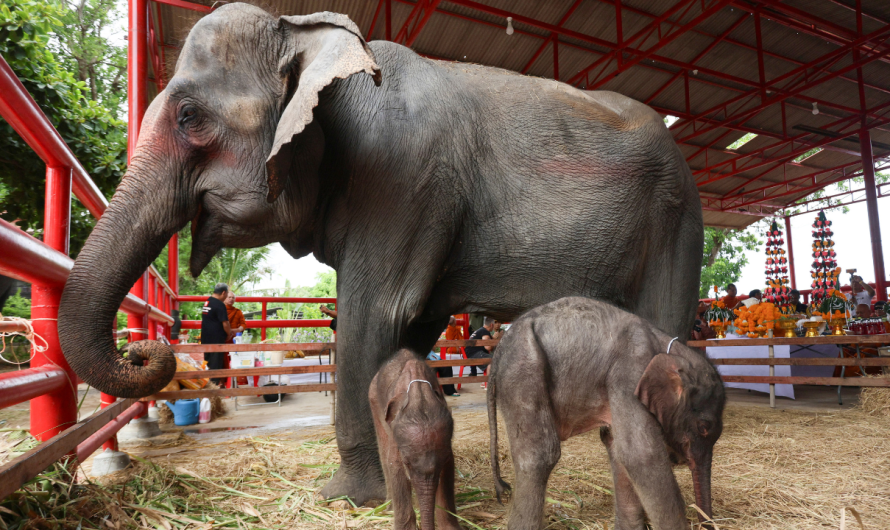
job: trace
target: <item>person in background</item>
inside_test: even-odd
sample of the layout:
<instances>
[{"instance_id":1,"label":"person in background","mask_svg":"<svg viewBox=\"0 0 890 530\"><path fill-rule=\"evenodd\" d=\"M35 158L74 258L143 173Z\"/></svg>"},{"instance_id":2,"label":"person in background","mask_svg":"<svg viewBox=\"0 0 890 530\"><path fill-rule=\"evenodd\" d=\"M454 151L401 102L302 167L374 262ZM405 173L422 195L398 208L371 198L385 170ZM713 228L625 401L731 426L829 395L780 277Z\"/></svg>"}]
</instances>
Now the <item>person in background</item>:
<instances>
[{"instance_id":1,"label":"person in background","mask_svg":"<svg viewBox=\"0 0 890 530\"><path fill-rule=\"evenodd\" d=\"M860 304L856 306L854 316L858 318L871 318L871 313L870 306L865 304Z\"/></svg>"},{"instance_id":2,"label":"person in background","mask_svg":"<svg viewBox=\"0 0 890 530\"><path fill-rule=\"evenodd\" d=\"M463 339L460 327L457 324L456 318L453 316L451 316L447 327L445 331L445 340L459 340ZM449 347L445 350L447 354L455 354L459 353L459 349L456 347Z\"/></svg>"},{"instance_id":3,"label":"person in background","mask_svg":"<svg viewBox=\"0 0 890 530\"><path fill-rule=\"evenodd\" d=\"M438 377L440 378L453 377L453 368L450 366L443 366L434 368ZM461 395L456 390L454 384L442 384L441 387L445 396L458 397ZM427 360L434 361L442 360L439 355L435 351L431 351L427 356Z\"/></svg>"},{"instance_id":4,"label":"person in background","mask_svg":"<svg viewBox=\"0 0 890 530\"><path fill-rule=\"evenodd\" d=\"M485 316L481 327L473 332L470 337L470 340L484 340L488 339L499 338L500 334L500 323L491 317ZM472 346L464 348L468 358L478 359L481 358L490 358L494 346ZM470 377L475 376L477 367L472 365L470 368ZM480 373L484 376L485 370L480 368ZM492 334L497 332L497 337Z\"/></svg>"},{"instance_id":5,"label":"person in background","mask_svg":"<svg viewBox=\"0 0 890 530\"><path fill-rule=\"evenodd\" d=\"M234 306L236 299L235 293L230 291L225 300L226 309L230 327L235 334L242 333L245 329L246 321L242 311ZM234 335L226 342L230 343L234 343Z\"/></svg>"},{"instance_id":6,"label":"person in background","mask_svg":"<svg viewBox=\"0 0 890 530\"><path fill-rule=\"evenodd\" d=\"M743 303L746 307L750 307L754 305L762 303L762 293L758 288L749 292L749 297L741 302L742 305Z\"/></svg>"},{"instance_id":7,"label":"person in background","mask_svg":"<svg viewBox=\"0 0 890 530\"><path fill-rule=\"evenodd\" d=\"M319 309L324 315L331 316L332 320L329 326L332 331L336 332L337 324L337 314L338 314L337 310L333 310L324 305L320 305Z\"/></svg>"},{"instance_id":8,"label":"person in background","mask_svg":"<svg viewBox=\"0 0 890 530\"><path fill-rule=\"evenodd\" d=\"M202 307L201 344L225 344L235 335L230 326L224 301L228 294L228 286L223 283L217 283L213 292ZM204 358L210 370L219 369L225 369L228 355L226 352L204 352ZM225 385L227 378L213 378L212 381L221 387Z\"/></svg>"},{"instance_id":9,"label":"person in background","mask_svg":"<svg viewBox=\"0 0 890 530\"><path fill-rule=\"evenodd\" d=\"M874 316L877 317L882 317L880 318L886 317L886 302L882 301L875 302Z\"/></svg>"},{"instance_id":10,"label":"person in background","mask_svg":"<svg viewBox=\"0 0 890 530\"><path fill-rule=\"evenodd\" d=\"M854 274L851 278L851 283L852 293L846 293L845 295L851 306L851 315L855 317L859 316L857 306L864 305L870 307L871 303L871 299L875 296L875 290L863 281L862 277Z\"/></svg>"},{"instance_id":11,"label":"person in background","mask_svg":"<svg viewBox=\"0 0 890 530\"><path fill-rule=\"evenodd\" d=\"M726 308L731 309L735 309L740 303L737 297L737 288L734 283L730 283L725 288L727 295L722 298Z\"/></svg>"},{"instance_id":12,"label":"person in background","mask_svg":"<svg viewBox=\"0 0 890 530\"><path fill-rule=\"evenodd\" d=\"M796 313L805 314L806 312L807 306L800 301L800 297L801 295L799 291L795 289L793 289L789 292L791 300L790 302Z\"/></svg>"},{"instance_id":13,"label":"person in background","mask_svg":"<svg viewBox=\"0 0 890 530\"><path fill-rule=\"evenodd\" d=\"M705 316L705 314L708 309L708 305L700 301L696 311L696 318L692 332L692 340L706 340L716 337L716 335L710 327Z\"/></svg>"}]
</instances>

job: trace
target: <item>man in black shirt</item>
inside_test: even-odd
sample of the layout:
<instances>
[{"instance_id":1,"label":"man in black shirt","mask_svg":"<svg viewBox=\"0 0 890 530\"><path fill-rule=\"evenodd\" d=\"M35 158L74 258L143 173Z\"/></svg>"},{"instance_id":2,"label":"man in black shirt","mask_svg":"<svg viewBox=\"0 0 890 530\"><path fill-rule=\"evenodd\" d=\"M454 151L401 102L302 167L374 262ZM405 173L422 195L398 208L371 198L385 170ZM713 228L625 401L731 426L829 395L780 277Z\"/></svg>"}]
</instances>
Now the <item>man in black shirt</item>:
<instances>
[{"instance_id":1,"label":"man in black shirt","mask_svg":"<svg viewBox=\"0 0 890 530\"><path fill-rule=\"evenodd\" d=\"M791 298L790 303L792 307L796 313L805 314L806 312L807 306L800 301L800 291L794 289L789 292Z\"/></svg>"},{"instance_id":2,"label":"man in black shirt","mask_svg":"<svg viewBox=\"0 0 890 530\"><path fill-rule=\"evenodd\" d=\"M218 283L215 287L213 293L202 307L201 344L225 344L234 334L231 329L224 301L228 294L228 286L223 283ZM204 358L210 370L219 369L225 369L227 365L226 360L227 352L204 352ZM222 388L227 378L214 378L211 380Z\"/></svg>"},{"instance_id":3,"label":"man in black shirt","mask_svg":"<svg viewBox=\"0 0 890 530\"><path fill-rule=\"evenodd\" d=\"M483 320L483 326L473 332L470 336L470 340L477 340L492 339L492 331L500 328L500 323L494 319L486 316ZM473 346L464 348L468 358L490 358L494 346ZM477 366L470 366L470 375L475 377ZM484 370L480 368L480 372L484 374Z\"/></svg>"}]
</instances>

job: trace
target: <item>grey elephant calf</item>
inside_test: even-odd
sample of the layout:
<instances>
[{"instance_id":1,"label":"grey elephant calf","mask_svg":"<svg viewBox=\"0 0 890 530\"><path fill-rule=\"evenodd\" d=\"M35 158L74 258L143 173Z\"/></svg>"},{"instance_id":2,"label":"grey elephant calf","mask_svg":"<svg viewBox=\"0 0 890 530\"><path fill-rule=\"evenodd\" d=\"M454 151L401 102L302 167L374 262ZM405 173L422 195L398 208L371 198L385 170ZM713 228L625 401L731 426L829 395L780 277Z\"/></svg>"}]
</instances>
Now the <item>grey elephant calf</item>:
<instances>
[{"instance_id":1,"label":"grey elephant calf","mask_svg":"<svg viewBox=\"0 0 890 530\"><path fill-rule=\"evenodd\" d=\"M491 364L488 397L492 466L498 498L509 485L501 479L497 454L497 407L504 415L516 476L516 488L508 527L513 530L541 528L546 487L550 473L560 457L561 441L598 427L610 458L615 490L616 530L644 530L647 518L657 530L679 530L688 528L684 502L670 465L686 463L692 471L697 505L711 517L710 473L713 448L721 433L725 394L719 374L702 354L694 351L653 327L649 322L606 303L585 298L567 297L538 307L521 316L504 335Z\"/></svg>"},{"instance_id":2,"label":"grey elephant calf","mask_svg":"<svg viewBox=\"0 0 890 530\"><path fill-rule=\"evenodd\" d=\"M380 457L383 467L389 496L392 500L395 530L416 529L416 520L412 502L411 489L413 485L419 504L423 530L432 530L434 518L440 529L455 530L461 529L455 517L456 510L454 494L454 462L451 444L453 420L435 373L423 360L407 349L398 351L395 357L380 368L370 385L369 398L375 426Z\"/></svg>"}]
</instances>

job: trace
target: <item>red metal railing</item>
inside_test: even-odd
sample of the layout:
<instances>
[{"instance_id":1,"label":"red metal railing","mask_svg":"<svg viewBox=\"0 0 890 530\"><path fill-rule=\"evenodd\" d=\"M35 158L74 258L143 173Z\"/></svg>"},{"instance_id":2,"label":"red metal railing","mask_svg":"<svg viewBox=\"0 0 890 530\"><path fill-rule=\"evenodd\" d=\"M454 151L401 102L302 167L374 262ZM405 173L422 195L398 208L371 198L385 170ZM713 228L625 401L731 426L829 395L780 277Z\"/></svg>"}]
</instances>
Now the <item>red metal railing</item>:
<instances>
[{"instance_id":1,"label":"red metal railing","mask_svg":"<svg viewBox=\"0 0 890 530\"><path fill-rule=\"evenodd\" d=\"M77 424L77 378L66 362L58 342L57 323L59 301L73 262L68 256L69 232L72 192L96 218L102 215L108 202L4 59L0 56L0 114L40 157L46 164L46 192L43 242L38 240L5 221L0 220L0 273L32 284L32 328L46 343L46 348L32 348L31 368L5 374L0 379L0 408L27 401L31 401L31 434L57 448L61 456L77 448L77 457L87 458L97 447L110 438L131 418L144 411L144 405L136 404L115 419L118 408ZM153 268L146 272L155 290L148 303L144 297L128 295L120 306L126 313L168 325L174 322L168 314L176 295ZM25 331L26 327L20 323L3 323L3 330ZM95 428L85 442L77 436L70 437L73 432L85 433ZM36 469L28 476L16 474L23 482L43 469ZM15 468L23 464L16 459L2 468ZM87 423L94 423L87 429L83 428ZM94 424L100 418L103 425Z\"/></svg>"}]
</instances>

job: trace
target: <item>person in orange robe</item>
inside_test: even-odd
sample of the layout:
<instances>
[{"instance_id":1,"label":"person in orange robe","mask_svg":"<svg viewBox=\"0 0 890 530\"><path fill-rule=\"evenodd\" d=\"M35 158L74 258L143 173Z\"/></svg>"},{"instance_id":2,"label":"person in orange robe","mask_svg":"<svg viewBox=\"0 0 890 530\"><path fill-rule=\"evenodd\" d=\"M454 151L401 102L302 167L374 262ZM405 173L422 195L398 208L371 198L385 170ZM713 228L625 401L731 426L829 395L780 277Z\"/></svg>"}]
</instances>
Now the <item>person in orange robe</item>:
<instances>
[{"instance_id":1,"label":"person in orange robe","mask_svg":"<svg viewBox=\"0 0 890 530\"><path fill-rule=\"evenodd\" d=\"M233 333L240 333L244 331L246 322L242 311L234 306L236 298L234 292L230 290L224 302L226 307L230 326ZM234 344L234 335L228 339L227 343ZM231 381L227 377L226 384L227 388L231 386ZM230 368L229 360L227 357L226 364L226 368ZM254 377L254 387L257 383L258 377ZM246 384L246 377L243 382Z\"/></svg>"},{"instance_id":2,"label":"person in orange robe","mask_svg":"<svg viewBox=\"0 0 890 530\"><path fill-rule=\"evenodd\" d=\"M229 320L230 327L234 333L239 333L244 331L246 322L242 311L234 306L236 299L234 292L229 291L227 298L225 299L225 303ZM234 336L227 341L231 344L234 343Z\"/></svg>"},{"instance_id":3,"label":"person in orange robe","mask_svg":"<svg viewBox=\"0 0 890 530\"><path fill-rule=\"evenodd\" d=\"M447 327L445 333L445 340L459 340L463 339L460 327L457 324L455 317L451 316ZM447 347L446 353L450 354L454 354L458 353L458 347Z\"/></svg>"},{"instance_id":4,"label":"person in orange robe","mask_svg":"<svg viewBox=\"0 0 890 530\"><path fill-rule=\"evenodd\" d=\"M737 288L733 283L729 283L726 288L727 295L723 297L722 301L723 301L727 309L735 309L739 305L740 301L737 297Z\"/></svg>"}]
</instances>

